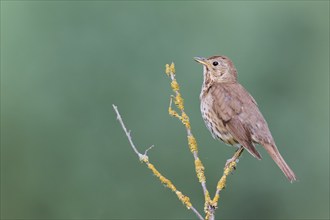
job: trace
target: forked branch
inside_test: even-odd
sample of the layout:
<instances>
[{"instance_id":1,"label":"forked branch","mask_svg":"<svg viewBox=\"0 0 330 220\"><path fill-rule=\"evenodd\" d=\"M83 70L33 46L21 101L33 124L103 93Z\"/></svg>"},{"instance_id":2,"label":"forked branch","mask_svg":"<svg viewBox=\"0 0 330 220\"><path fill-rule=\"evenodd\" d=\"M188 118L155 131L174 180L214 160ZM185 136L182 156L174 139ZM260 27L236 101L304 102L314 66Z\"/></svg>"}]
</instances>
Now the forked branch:
<instances>
[{"instance_id":1,"label":"forked branch","mask_svg":"<svg viewBox=\"0 0 330 220\"><path fill-rule=\"evenodd\" d=\"M117 106L113 105L112 105L115 112L117 116L117 119L121 125L126 135L133 150L137 155L138 156L140 161L146 164L147 166L152 172L160 181L163 184L168 188L175 192L178 198L187 208L188 209L192 210L200 220L204 220L204 219L200 213L194 208L190 201L190 198L186 196L178 190L177 189L173 183L159 172L152 163L149 162L149 159L147 155L148 150L149 150L154 146L152 146L146 150L144 154L141 154L137 149L132 140L131 133L130 135L131 132L127 130L125 125L119 112Z\"/></svg>"}]
</instances>

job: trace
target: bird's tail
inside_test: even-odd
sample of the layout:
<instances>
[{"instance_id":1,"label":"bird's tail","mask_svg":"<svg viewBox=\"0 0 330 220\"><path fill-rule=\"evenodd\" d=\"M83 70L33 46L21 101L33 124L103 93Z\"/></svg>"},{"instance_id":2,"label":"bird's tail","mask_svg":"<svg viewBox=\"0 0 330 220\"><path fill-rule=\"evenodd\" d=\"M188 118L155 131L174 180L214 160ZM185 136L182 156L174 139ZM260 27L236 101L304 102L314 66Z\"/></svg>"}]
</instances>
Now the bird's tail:
<instances>
[{"instance_id":1,"label":"bird's tail","mask_svg":"<svg viewBox=\"0 0 330 220\"><path fill-rule=\"evenodd\" d=\"M287 164L279 152L276 146L275 145L267 144L265 145L264 145L266 150L267 150L270 155L275 162L282 171L289 181L292 183L292 182L297 180L295 174Z\"/></svg>"}]
</instances>

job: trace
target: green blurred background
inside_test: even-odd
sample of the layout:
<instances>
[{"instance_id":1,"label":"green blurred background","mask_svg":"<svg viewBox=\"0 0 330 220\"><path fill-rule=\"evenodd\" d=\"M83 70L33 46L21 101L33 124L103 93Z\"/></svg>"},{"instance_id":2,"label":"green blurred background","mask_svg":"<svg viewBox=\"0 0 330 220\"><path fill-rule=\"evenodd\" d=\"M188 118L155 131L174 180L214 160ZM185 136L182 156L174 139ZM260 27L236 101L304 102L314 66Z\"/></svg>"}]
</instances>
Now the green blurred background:
<instances>
[{"instance_id":1,"label":"green blurred background","mask_svg":"<svg viewBox=\"0 0 330 220\"><path fill-rule=\"evenodd\" d=\"M141 1L81 1L51 1L1 1L1 219L162 219L195 218L193 213L185 209L172 192L161 185L145 166L139 163L115 117L111 104L117 105L141 152L154 143L156 147L149 152L151 160L181 191L189 196L197 209L203 211L203 198L201 188L194 173L193 160L186 143L185 130L178 120L168 116L167 111L170 93L169 80L164 73L165 64L174 61L177 68L177 78L181 86L187 112L191 119L192 127L200 148L200 156L206 167L207 183L212 194L225 162L235 150L211 138L201 118L199 107L199 94L202 81L202 67L191 59L195 56L228 55L234 62L239 72L239 80L252 94L258 102L281 152L299 178L299 182L290 184L264 150L260 148L264 160L258 161L245 153L241 159L236 172L230 176L226 190L222 194L217 215L218 219L329 219L329 1L233 1L206 2L188 1L171 2Z\"/></svg>"}]
</instances>

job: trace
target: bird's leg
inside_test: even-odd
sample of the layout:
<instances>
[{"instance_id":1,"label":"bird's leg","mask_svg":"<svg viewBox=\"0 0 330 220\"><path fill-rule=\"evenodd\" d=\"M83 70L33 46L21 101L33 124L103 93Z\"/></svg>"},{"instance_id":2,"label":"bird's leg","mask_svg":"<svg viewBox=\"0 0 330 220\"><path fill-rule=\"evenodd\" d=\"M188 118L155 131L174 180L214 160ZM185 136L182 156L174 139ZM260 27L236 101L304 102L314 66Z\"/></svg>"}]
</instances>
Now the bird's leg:
<instances>
[{"instance_id":1,"label":"bird's leg","mask_svg":"<svg viewBox=\"0 0 330 220\"><path fill-rule=\"evenodd\" d=\"M244 150L244 147L240 146L236 151L232 158L231 158L226 161L226 165L224 166L228 167L232 162L236 162L237 163L240 156ZM236 169L235 165L234 168L235 169Z\"/></svg>"}]
</instances>

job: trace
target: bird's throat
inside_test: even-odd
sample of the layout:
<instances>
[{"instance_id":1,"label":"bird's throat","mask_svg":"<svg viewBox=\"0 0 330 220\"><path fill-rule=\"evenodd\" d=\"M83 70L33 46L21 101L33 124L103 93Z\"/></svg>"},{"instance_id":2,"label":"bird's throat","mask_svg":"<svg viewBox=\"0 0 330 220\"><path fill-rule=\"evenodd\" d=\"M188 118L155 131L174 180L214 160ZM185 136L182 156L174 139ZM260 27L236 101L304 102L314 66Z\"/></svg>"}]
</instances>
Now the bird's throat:
<instances>
[{"instance_id":1,"label":"bird's throat","mask_svg":"<svg viewBox=\"0 0 330 220\"><path fill-rule=\"evenodd\" d=\"M204 69L203 78L202 90L201 88L200 99L201 99L205 96L211 87L212 86L212 82L211 77L206 68L205 66Z\"/></svg>"}]
</instances>

